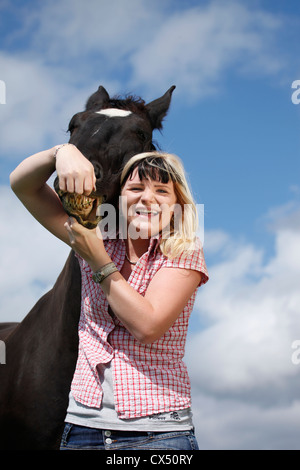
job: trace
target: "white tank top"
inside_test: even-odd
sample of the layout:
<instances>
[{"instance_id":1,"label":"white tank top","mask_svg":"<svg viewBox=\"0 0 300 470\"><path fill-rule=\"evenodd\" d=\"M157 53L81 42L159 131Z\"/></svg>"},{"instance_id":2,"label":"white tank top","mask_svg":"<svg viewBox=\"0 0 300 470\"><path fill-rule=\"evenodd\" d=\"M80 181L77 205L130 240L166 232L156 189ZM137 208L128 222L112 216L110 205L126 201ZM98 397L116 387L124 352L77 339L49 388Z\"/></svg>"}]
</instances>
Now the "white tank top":
<instances>
[{"instance_id":1,"label":"white tank top","mask_svg":"<svg viewBox=\"0 0 300 470\"><path fill-rule=\"evenodd\" d=\"M101 429L105 429L129 431L139 431L160 432L178 430L188 430L193 428L192 415L190 408L181 410L166 412L144 417L129 419L119 419L115 409L114 402L113 383L111 369L109 364L98 366L98 371L103 390L103 398L101 408L92 408L75 401L71 391L69 397L69 404L65 421L71 423L83 426Z\"/></svg>"}]
</instances>

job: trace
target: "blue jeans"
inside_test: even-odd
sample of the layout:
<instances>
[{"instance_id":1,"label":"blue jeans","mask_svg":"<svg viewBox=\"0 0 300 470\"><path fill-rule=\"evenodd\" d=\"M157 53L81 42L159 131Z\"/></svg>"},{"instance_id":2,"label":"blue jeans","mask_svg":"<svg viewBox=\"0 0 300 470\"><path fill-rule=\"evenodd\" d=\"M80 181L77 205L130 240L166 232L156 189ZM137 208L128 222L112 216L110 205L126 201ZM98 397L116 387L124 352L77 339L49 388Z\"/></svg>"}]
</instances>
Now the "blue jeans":
<instances>
[{"instance_id":1,"label":"blue jeans","mask_svg":"<svg viewBox=\"0 0 300 470\"><path fill-rule=\"evenodd\" d=\"M186 431L156 432L118 431L97 429L66 423L61 442L60 450L166 450L199 450L197 442L193 430Z\"/></svg>"}]
</instances>

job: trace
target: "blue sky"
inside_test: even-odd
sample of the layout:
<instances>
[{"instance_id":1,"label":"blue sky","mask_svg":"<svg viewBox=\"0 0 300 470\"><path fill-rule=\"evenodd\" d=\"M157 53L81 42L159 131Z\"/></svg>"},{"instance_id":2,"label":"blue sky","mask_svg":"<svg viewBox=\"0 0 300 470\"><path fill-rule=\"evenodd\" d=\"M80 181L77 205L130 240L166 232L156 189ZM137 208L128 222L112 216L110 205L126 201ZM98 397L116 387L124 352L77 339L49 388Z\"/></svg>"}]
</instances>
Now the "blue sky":
<instances>
[{"instance_id":1,"label":"blue sky","mask_svg":"<svg viewBox=\"0 0 300 470\"><path fill-rule=\"evenodd\" d=\"M300 106L292 103L292 82L300 78L299 40L300 4L297 0L188 1L170 0L110 0L14 1L2 0L0 4L0 79L6 84L6 104L0 104L0 179L3 213L1 228L1 264L0 321L21 319L45 290L51 286L60 270L68 250L37 226L11 193L8 184L9 172L27 155L68 140L65 131L71 116L83 108L87 98L102 83L111 95L131 93L142 96L147 102L159 97L174 83L176 88L162 134L157 132L154 137L163 149L178 154L184 162L197 202L205 205L205 238L204 247L211 279L198 295L187 354L195 398L195 418L201 447L208 448L298 448L299 423L300 404L298 395L300 371L290 360L292 341L300 337L299 317L300 309L299 289L296 280L300 270L300 184L299 180ZM266 395L268 386L273 388L268 405ZM202 367L194 358L202 355L205 359Z\"/></svg>"}]
</instances>

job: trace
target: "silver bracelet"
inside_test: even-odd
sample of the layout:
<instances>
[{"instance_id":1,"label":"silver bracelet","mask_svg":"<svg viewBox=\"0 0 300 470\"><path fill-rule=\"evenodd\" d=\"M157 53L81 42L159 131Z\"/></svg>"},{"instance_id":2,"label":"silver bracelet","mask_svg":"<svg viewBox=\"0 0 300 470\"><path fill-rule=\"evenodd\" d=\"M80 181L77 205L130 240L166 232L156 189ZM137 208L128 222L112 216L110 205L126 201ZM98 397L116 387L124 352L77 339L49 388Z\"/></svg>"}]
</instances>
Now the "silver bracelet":
<instances>
[{"instance_id":1,"label":"silver bracelet","mask_svg":"<svg viewBox=\"0 0 300 470\"><path fill-rule=\"evenodd\" d=\"M93 273L92 278L94 281L95 282L101 284L101 282L113 273L119 270L117 269L116 265L112 262L110 262L95 272Z\"/></svg>"},{"instance_id":2,"label":"silver bracelet","mask_svg":"<svg viewBox=\"0 0 300 470\"><path fill-rule=\"evenodd\" d=\"M54 159L56 159L58 151L63 147L69 145L74 145L69 143L65 143L63 144L62 144L56 147L55 150L54 155Z\"/></svg>"}]
</instances>

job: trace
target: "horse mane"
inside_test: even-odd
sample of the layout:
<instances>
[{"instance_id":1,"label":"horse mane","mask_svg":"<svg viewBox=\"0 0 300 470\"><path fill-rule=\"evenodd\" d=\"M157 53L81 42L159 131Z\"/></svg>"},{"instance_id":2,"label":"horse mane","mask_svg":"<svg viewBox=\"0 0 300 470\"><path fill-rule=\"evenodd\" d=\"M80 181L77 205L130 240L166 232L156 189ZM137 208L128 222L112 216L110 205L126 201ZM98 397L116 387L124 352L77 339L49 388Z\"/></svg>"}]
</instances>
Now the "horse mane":
<instances>
[{"instance_id":1,"label":"horse mane","mask_svg":"<svg viewBox=\"0 0 300 470\"><path fill-rule=\"evenodd\" d=\"M115 96L111 98L105 103L103 105L102 109L113 108L122 109L127 110L133 112L131 113L141 114L146 112L146 106L145 102L142 98L132 95L127 95L123 98L118 95Z\"/></svg>"}]
</instances>

